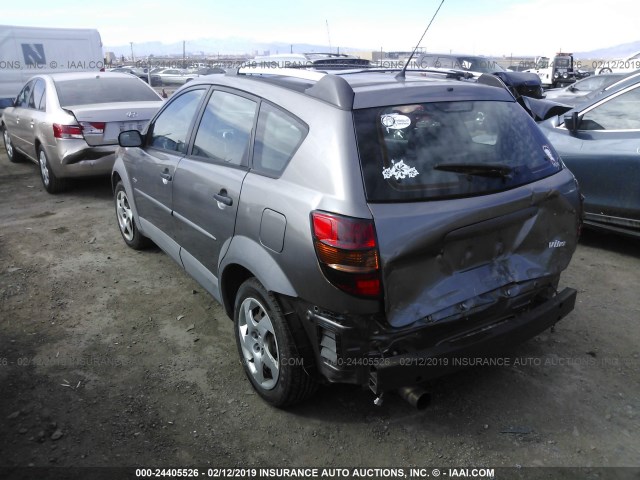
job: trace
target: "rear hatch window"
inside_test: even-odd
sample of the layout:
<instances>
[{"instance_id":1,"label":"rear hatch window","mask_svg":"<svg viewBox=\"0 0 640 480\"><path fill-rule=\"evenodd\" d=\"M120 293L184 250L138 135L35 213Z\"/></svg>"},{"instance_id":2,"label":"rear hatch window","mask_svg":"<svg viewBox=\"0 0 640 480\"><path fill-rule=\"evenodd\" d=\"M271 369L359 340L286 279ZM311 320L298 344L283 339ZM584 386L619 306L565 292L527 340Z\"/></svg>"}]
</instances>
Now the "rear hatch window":
<instances>
[{"instance_id":1,"label":"rear hatch window","mask_svg":"<svg viewBox=\"0 0 640 480\"><path fill-rule=\"evenodd\" d=\"M429 200L474 196L507 190L553 175L562 168L557 154L533 121L516 102L486 101L463 101L459 102L435 102L370 108L354 111L354 117L362 170L368 202L410 201Z\"/></svg>"},{"instance_id":2,"label":"rear hatch window","mask_svg":"<svg viewBox=\"0 0 640 480\"><path fill-rule=\"evenodd\" d=\"M61 108L62 107L96 104L129 102L160 101L159 96L141 80L135 77L127 78L120 77L112 78L96 75L95 77L78 79L56 80L55 84Z\"/></svg>"}]
</instances>

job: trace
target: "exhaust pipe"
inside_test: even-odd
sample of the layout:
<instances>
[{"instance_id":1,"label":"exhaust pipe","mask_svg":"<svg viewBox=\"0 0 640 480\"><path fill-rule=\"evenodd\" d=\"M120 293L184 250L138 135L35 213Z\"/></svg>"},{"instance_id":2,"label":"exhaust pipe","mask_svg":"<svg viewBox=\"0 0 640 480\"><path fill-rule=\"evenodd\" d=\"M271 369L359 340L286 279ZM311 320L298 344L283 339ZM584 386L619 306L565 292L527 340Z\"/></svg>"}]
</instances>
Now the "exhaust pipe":
<instances>
[{"instance_id":1,"label":"exhaust pipe","mask_svg":"<svg viewBox=\"0 0 640 480\"><path fill-rule=\"evenodd\" d=\"M423 410L429 405L431 401L431 394L421 387L413 386L415 387L403 387L398 390L398 394L405 400L414 407L419 410Z\"/></svg>"}]
</instances>

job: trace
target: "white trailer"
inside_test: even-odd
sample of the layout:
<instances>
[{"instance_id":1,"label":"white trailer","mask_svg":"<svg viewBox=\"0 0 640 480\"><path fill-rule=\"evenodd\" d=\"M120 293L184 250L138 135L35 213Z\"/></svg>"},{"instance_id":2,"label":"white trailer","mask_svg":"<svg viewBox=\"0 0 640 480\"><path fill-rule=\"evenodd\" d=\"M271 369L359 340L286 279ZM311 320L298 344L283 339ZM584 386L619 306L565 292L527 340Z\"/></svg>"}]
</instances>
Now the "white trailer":
<instances>
[{"instance_id":1,"label":"white trailer","mask_svg":"<svg viewBox=\"0 0 640 480\"><path fill-rule=\"evenodd\" d=\"M0 111L7 106L11 105L22 87L31 76L38 74L74 71L100 71L104 66L101 37L96 29L47 28L0 25Z\"/></svg>"}]
</instances>

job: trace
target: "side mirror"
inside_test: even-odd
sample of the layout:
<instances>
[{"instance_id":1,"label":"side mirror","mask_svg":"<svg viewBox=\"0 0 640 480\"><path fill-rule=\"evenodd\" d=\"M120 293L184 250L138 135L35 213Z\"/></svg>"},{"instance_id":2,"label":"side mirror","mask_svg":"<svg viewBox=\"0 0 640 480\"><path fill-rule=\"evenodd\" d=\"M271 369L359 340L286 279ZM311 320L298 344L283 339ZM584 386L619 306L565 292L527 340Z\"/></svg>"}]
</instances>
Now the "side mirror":
<instances>
[{"instance_id":1,"label":"side mirror","mask_svg":"<svg viewBox=\"0 0 640 480\"><path fill-rule=\"evenodd\" d=\"M0 99L0 111L5 108L12 107L14 107L16 103L17 99L18 98L8 98L6 99Z\"/></svg>"},{"instance_id":2,"label":"side mirror","mask_svg":"<svg viewBox=\"0 0 640 480\"><path fill-rule=\"evenodd\" d=\"M143 143L142 136L138 130L127 130L129 131L124 131L119 134L118 138L118 142L120 146L125 147L141 147Z\"/></svg>"},{"instance_id":3,"label":"side mirror","mask_svg":"<svg viewBox=\"0 0 640 480\"><path fill-rule=\"evenodd\" d=\"M573 112L564 116L564 124L567 130L573 133L579 129L580 122L581 120L579 116L577 111L573 111Z\"/></svg>"}]
</instances>

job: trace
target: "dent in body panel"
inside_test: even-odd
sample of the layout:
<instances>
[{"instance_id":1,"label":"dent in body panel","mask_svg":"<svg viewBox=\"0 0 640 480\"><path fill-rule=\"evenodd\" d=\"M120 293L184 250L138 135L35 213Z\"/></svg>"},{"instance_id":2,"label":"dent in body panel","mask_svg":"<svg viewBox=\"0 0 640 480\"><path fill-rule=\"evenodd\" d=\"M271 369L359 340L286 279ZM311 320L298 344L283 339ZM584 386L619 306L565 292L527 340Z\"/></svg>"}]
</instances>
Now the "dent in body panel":
<instances>
[{"instance_id":1,"label":"dent in body panel","mask_svg":"<svg viewBox=\"0 0 640 480\"><path fill-rule=\"evenodd\" d=\"M520 189L516 192L503 192L501 201L482 209L478 202L491 201L479 197L460 200L457 209L437 212L437 205L414 204L414 211L399 219L388 206L374 205L373 209L380 244L387 320L394 327L403 327L418 321L435 321L483 305L494 303L501 297L506 298L534 287L535 280L546 281L566 268L577 245L578 194L572 179L561 186L562 190L540 188L533 185Z\"/></svg>"}]
</instances>

